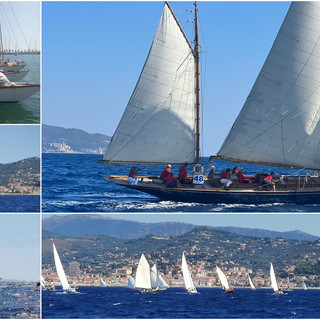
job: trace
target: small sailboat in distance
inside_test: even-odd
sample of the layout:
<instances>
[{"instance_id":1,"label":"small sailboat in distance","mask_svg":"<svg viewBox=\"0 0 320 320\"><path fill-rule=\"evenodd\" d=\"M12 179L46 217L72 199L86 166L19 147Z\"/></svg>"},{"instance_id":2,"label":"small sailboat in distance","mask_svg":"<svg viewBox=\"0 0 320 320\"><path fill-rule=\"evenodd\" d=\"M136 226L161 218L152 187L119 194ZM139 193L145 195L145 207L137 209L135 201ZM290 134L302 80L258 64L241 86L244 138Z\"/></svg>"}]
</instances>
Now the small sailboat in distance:
<instances>
[{"instance_id":1,"label":"small sailboat in distance","mask_svg":"<svg viewBox=\"0 0 320 320\"><path fill-rule=\"evenodd\" d=\"M307 287L304 281L302 287L303 290L307 290Z\"/></svg>"},{"instance_id":2,"label":"small sailboat in distance","mask_svg":"<svg viewBox=\"0 0 320 320\"><path fill-rule=\"evenodd\" d=\"M133 277L131 276L129 276L127 287L127 288L132 289L136 288L135 287L135 281Z\"/></svg>"},{"instance_id":3,"label":"small sailboat in distance","mask_svg":"<svg viewBox=\"0 0 320 320\"><path fill-rule=\"evenodd\" d=\"M273 289L275 294L284 294L278 287L278 286L275 274L274 268L272 263L270 263L270 276L271 286Z\"/></svg>"},{"instance_id":4,"label":"small sailboat in distance","mask_svg":"<svg viewBox=\"0 0 320 320\"><path fill-rule=\"evenodd\" d=\"M100 279L100 286L103 287L107 287L106 283L105 282L101 276Z\"/></svg>"},{"instance_id":5,"label":"small sailboat in distance","mask_svg":"<svg viewBox=\"0 0 320 320\"><path fill-rule=\"evenodd\" d=\"M256 290L256 289L251 278L249 274L248 273L248 278L250 286L252 290Z\"/></svg>"},{"instance_id":6,"label":"small sailboat in distance","mask_svg":"<svg viewBox=\"0 0 320 320\"><path fill-rule=\"evenodd\" d=\"M76 293L76 292L75 288L71 287L69 284L63 268L61 261L55 246L54 241L53 243L53 248L54 258L56 270L62 286L63 291L69 293Z\"/></svg>"},{"instance_id":7,"label":"small sailboat in distance","mask_svg":"<svg viewBox=\"0 0 320 320\"><path fill-rule=\"evenodd\" d=\"M188 293L194 294L199 292L197 290L193 283L190 272L188 266L185 256L184 252L183 251L182 260L182 269L183 277L185 288Z\"/></svg>"},{"instance_id":8,"label":"small sailboat in distance","mask_svg":"<svg viewBox=\"0 0 320 320\"><path fill-rule=\"evenodd\" d=\"M157 288L160 290L165 290L169 287L165 281L162 277L160 273L158 272L156 264L155 263L151 269L152 287L153 288Z\"/></svg>"},{"instance_id":9,"label":"small sailboat in distance","mask_svg":"<svg viewBox=\"0 0 320 320\"><path fill-rule=\"evenodd\" d=\"M140 290L141 293L153 293L159 290L158 288L152 288L151 271L150 266L146 258L142 252L142 254L140 258L136 272L134 284L134 287Z\"/></svg>"},{"instance_id":10,"label":"small sailboat in distance","mask_svg":"<svg viewBox=\"0 0 320 320\"><path fill-rule=\"evenodd\" d=\"M223 272L218 266L216 266L216 270L222 287L224 289L226 293L233 293L234 291L234 289L230 287L227 277Z\"/></svg>"}]
</instances>

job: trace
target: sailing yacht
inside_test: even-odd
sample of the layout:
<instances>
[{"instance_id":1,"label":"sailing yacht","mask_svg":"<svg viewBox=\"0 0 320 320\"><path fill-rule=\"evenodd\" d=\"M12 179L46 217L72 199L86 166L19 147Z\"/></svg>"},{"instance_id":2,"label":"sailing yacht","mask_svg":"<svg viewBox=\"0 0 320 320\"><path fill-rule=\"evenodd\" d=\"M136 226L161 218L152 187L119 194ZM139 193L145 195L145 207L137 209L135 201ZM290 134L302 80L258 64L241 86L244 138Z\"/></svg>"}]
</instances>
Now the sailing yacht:
<instances>
[{"instance_id":1,"label":"sailing yacht","mask_svg":"<svg viewBox=\"0 0 320 320\"><path fill-rule=\"evenodd\" d=\"M136 272L134 283L134 287L140 290L141 293L154 293L158 291L159 289L158 287L154 288L152 287L151 272L150 266L146 258L142 252L142 254L140 258Z\"/></svg>"},{"instance_id":2,"label":"sailing yacht","mask_svg":"<svg viewBox=\"0 0 320 320\"><path fill-rule=\"evenodd\" d=\"M194 294L199 292L197 290L193 283L190 272L188 266L185 256L184 252L183 251L182 260L182 269L183 277L185 288L188 293Z\"/></svg>"},{"instance_id":3,"label":"sailing yacht","mask_svg":"<svg viewBox=\"0 0 320 320\"><path fill-rule=\"evenodd\" d=\"M63 268L61 261L55 246L54 241L53 243L53 248L54 258L56 270L62 286L63 291L67 293L76 293L76 292L75 288L71 287L69 284Z\"/></svg>"},{"instance_id":4,"label":"sailing yacht","mask_svg":"<svg viewBox=\"0 0 320 320\"><path fill-rule=\"evenodd\" d=\"M272 263L270 263L270 276L271 286L273 289L275 294L284 294L278 287L278 286L275 274L274 268Z\"/></svg>"},{"instance_id":5,"label":"sailing yacht","mask_svg":"<svg viewBox=\"0 0 320 320\"><path fill-rule=\"evenodd\" d=\"M151 273L152 287L154 289L165 290L169 287L165 281L162 277L160 273L158 272L156 264L155 263L151 269Z\"/></svg>"},{"instance_id":6,"label":"sailing yacht","mask_svg":"<svg viewBox=\"0 0 320 320\"><path fill-rule=\"evenodd\" d=\"M234 289L230 287L227 277L223 272L218 266L216 266L216 270L222 287L224 289L226 293L233 293L234 291Z\"/></svg>"},{"instance_id":7,"label":"sailing yacht","mask_svg":"<svg viewBox=\"0 0 320 320\"><path fill-rule=\"evenodd\" d=\"M106 287L107 286L105 282L101 276L100 279L100 286L102 287Z\"/></svg>"},{"instance_id":8,"label":"sailing yacht","mask_svg":"<svg viewBox=\"0 0 320 320\"><path fill-rule=\"evenodd\" d=\"M256 287L255 287L251 278L249 274L248 273L248 278L250 286L252 290L256 290Z\"/></svg>"},{"instance_id":9,"label":"sailing yacht","mask_svg":"<svg viewBox=\"0 0 320 320\"><path fill-rule=\"evenodd\" d=\"M135 281L133 277L131 276L129 276L127 287L127 288L132 289L136 288L135 287L134 283Z\"/></svg>"},{"instance_id":10,"label":"sailing yacht","mask_svg":"<svg viewBox=\"0 0 320 320\"><path fill-rule=\"evenodd\" d=\"M195 32L194 47L191 46L169 4L165 2L161 19L145 64L128 104L101 162L105 164L135 164L146 165L165 164L180 165L184 163L193 164L192 183L181 187L167 188L157 176L137 176L137 184L128 183L127 176L111 175L104 178L108 182L147 193L162 199L188 202L211 203L265 204L273 203L320 204L320 147L320 109L319 105L320 87L320 73L318 69L320 58L315 48L320 45L320 2L297 1L292 3L267 58L247 99L234 124L217 154L211 157L206 170L200 163L200 101L198 15L198 7L195 1ZM212 178L207 177L208 169L215 159L245 163L250 163L303 170L312 170L313 173L275 176L276 191L264 190L264 173L258 173L252 177L253 184L240 183L238 179L232 179L231 189L226 190L220 182L220 174L214 174Z\"/></svg>"}]
</instances>

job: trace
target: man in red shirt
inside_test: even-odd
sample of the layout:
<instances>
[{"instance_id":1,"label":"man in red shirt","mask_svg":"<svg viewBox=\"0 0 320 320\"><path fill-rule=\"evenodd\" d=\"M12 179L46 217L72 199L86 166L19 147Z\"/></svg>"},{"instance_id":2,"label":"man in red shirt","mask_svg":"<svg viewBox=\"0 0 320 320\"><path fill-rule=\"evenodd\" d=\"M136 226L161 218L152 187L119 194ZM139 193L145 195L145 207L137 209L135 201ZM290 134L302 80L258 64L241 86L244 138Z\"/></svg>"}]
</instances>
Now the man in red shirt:
<instances>
[{"instance_id":1,"label":"man in red shirt","mask_svg":"<svg viewBox=\"0 0 320 320\"><path fill-rule=\"evenodd\" d=\"M188 176L187 171L188 163L185 163L184 165L179 168L178 180L179 180L181 184L187 184L191 183L191 180L187 179L187 174Z\"/></svg>"},{"instance_id":2,"label":"man in red shirt","mask_svg":"<svg viewBox=\"0 0 320 320\"><path fill-rule=\"evenodd\" d=\"M271 172L270 175L268 175L265 179L264 177L263 183L263 187L269 190L272 189L274 192L275 190L275 183L271 181L275 175L275 173L273 172Z\"/></svg>"},{"instance_id":3,"label":"man in red shirt","mask_svg":"<svg viewBox=\"0 0 320 320\"><path fill-rule=\"evenodd\" d=\"M169 187L176 187L178 183L177 182L177 181L172 172L171 172L167 178L166 181L166 186Z\"/></svg>"},{"instance_id":4,"label":"man in red shirt","mask_svg":"<svg viewBox=\"0 0 320 320\"><path fill-rule=\"evenodd\" d=\"M165 183L166 181L166 180L169 176L171 172L171 166L169 163L167 166L162 172L160 176L160 179L164 181Z\"/></svg>"},{"instance_id":5,"label":"man in red shirt","mask_svg":"<svg viewBox=\"0 0 320 320\"><path fill-rule=\"evenodd\" d=\"M230 174L231 170L229 167L227 170L226 168L226 171L222 173L220 179L220 183L222 183L224 188L224 189L229 190L229 186L233 183L232 182L230 178Z\"/></svg>"}]
</instances>

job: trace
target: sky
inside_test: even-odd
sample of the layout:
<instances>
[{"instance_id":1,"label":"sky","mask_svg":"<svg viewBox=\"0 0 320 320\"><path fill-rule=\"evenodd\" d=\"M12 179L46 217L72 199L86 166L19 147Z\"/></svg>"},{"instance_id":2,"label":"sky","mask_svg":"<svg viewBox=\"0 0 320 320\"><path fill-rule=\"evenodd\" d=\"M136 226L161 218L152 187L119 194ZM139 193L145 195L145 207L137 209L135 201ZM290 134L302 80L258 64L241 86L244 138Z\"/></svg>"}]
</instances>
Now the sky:
<instances>
[{"instance_id":1,"label":"sky","mask_svg":"<svg viewBox=\"0 0 320 320\"><path fill-rule=\"evenodd\" d=\"M1 258L0 269L0 278L11 280L35 280L39 281L40 275L40 219L39 215L31 214L14 214L0 214L0 254Z\"/></svg>"},{"instance_id":2,"label":"sky","mask_svg":"<svg viewBox=\"0 0 320 320\"><path fill-rule=\"evenodd\" d=\"M166 213L136 213L134 214L117 214L101 215L103 216L118 219L130 220L147 223L168 222L178 222L189 223L201 226L211 226L215 227L220 226L227 226L249 228L256 228L282 232L287 231L299 230L320 237L320 214L281 214L277 213L271 214L247 214L241 213L237 214L231 213L213 214L191 213L193 214L182 213L178 214ZM43 219L53 215L51 214L43 214Z\"/></svg>"},{"instance_id":3,"label":"sky","mask_svg":"<svg viewBox=\"0 0 320 320\"><path fill-rule=\"evenodd\" d=\"M2 150L0 156L0 163L7 164L5 163L15 162L24 159L37 156L40 157L40 125L0 125L0 149Z\"/></svg>"},{"instance_id":4,"label":"sky","mask_svg":"<svg viewBox=\"0 0 320 320\"><path fill-rule=\"evenodd\" d=\"M162 12L163 2L133 2L43 2L42 13L43 75L43 93L42 118L44 124L81 129L91 133L113 134L134 88L146 58ZM265 2L220 2L198 1L199 14L201 55L201 92L203 125L201 138L203 157L215 154L219 149L244 103L265 60L289 7L290 3L273 1ZM193 16L185 10L192 10L192 1L188 2L169 2L189 38L192 34L192 24L185 22Z\"/></svg>"},{"instance_id":5,"label":"sky","mask_svg":"<svg viewBox=\"0 0 320 320\"><path fill-rule=\"evenodd\" d=\"M40 49L40 8L41 10L40 1L2 1L0 9L0 17L3 41L4 49L32 49L30 50Z\"/></svg>"}]
</instances>

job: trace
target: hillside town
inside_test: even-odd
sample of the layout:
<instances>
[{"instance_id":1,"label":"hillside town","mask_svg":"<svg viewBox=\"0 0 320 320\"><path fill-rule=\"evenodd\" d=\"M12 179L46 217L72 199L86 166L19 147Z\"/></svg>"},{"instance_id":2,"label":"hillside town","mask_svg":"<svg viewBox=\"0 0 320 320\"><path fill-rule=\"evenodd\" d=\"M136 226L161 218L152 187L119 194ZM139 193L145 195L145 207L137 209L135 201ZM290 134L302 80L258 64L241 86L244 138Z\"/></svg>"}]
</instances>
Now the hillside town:
<instances>
[{"instance_id":1,"label":"hillside town","mask_svg":"<svg viewBox=\"0 0 320 320\"><path fill-rule=\"evenodd\" d=\"M74 286L100 286L100 280L101 276L107 286L127 286L129 277L134 275L135 270L138 263L138 259L124 259L130 266L126 267L112 268L117 264L116 260L106 264L92 265L88 265L86 268L80 269L80 264L76 261L72 261L65 268L69 283ZM234 265L231 261L229 265L221 268L227 276L230 284L234 287L249 287L248 274L257 288L266 288L270 287L270 275L261 271L254 274L252 269L248 269L244 267ZM205 261L199 261L196 266L189 265L190 270L194 284L198 287L219 287L220 283L214 266L208 271ZM171 287L184 287L182 273L180 265L176 266L172 265L163 270L158 269L167 284ZM289 286L292 288L301 288L304 282L311 285L316 276L293 276L294 267L283 271L289 276ZM56 286L60 286L59 278L54 268L42 268L43 277L46 282ZM280 287L288 287L288 282L287 277L283 278L278 277L278 283ZM113 270L105 274L105 271L109 269Z\"/></svg>"}]
</instances>

